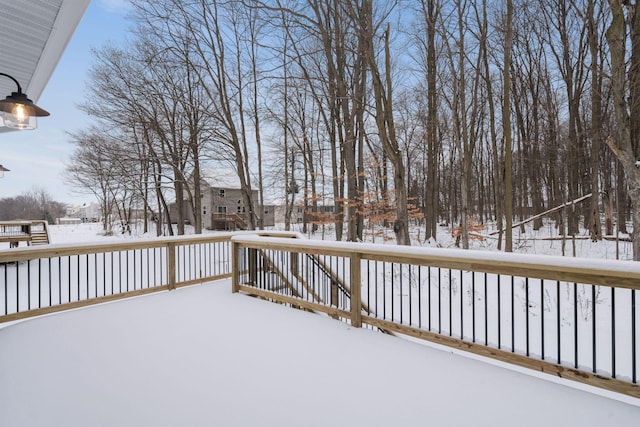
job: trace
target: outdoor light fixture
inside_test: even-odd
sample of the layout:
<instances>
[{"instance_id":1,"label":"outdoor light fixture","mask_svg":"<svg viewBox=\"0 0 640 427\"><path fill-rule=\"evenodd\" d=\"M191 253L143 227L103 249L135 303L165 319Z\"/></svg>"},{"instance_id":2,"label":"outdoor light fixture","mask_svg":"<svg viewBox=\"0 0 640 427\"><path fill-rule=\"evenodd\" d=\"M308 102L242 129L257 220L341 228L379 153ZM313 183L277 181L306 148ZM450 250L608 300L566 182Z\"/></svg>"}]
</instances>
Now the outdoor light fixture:
<instances>
[{"instance_id":1,"label":"outdoor light fixture","mask_svg":"<svg viewBox=\"0 0 640 427\"><path fill-rule=\"evenodd\" d=\"M37 128L37 121L36 117L50 116L50 113L41 108L36 105L23 93L20 85L16 79L9 75L1 72L0 76L4 76L9 78L15 82L17 86L17 92L12 92L10 96L7 96L4 100L0 101L0 108L5 126L9 128L23 130L31 130Z\"/></svg>"},{"instance_id":2,"label":"outdoor light fixture","mask_svg":"<svg viewBox=\"0 0 640 427\"><path fill-rule=\"evenodd\" d=\"M4 173L10 171L10 170L6 168L1 165L0 166L0 178L3 178L4 177Z\"/></svg>"}]
</instances>

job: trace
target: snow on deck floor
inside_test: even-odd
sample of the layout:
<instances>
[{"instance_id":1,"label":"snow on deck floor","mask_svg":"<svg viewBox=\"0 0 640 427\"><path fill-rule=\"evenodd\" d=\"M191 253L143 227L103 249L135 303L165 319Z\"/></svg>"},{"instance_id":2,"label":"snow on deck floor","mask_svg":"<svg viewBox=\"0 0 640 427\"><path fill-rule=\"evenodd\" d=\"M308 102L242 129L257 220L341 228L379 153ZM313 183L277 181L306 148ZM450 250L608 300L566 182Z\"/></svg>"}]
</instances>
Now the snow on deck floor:
<instances>
[{"instance_id":1,"label":"snow on deck floor","mask_svg":"<svg viewBox=\"0 0 640 427\"><path fill-rule=\"evenodd\" d=\"M225 281L111 303L30 320L0 329L0 426L523 426L639 426L640 408L448 352L362 329L355 329L344 323L230 292L230 282Z\"/></svg>"}]
</instances>

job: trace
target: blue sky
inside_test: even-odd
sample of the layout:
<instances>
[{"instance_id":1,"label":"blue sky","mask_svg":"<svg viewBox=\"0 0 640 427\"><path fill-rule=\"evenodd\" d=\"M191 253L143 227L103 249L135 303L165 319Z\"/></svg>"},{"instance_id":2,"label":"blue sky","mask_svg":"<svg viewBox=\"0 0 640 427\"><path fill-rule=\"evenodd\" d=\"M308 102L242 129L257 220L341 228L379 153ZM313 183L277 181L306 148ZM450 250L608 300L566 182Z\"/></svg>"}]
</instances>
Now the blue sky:
<instances>
[{"instance_id":1,"label":"blue sky","mask_svg":"<svg viewBox=\"0 0 640 427\"><path fill-rule=\"evenodd\" d=\"M0 135L0 164L11 170L0 181L0 198L15 196L38 188L45 189L55 200L73 205L94 202L92 195L81 195L66 186L63 181L63 176L65 165L74 148L67 133L86 127L91 120L76 107L83 102L86 92L88 71L92 62L91 48L98 48L111 41L117 43L123 39L128 28L131 24L126 20L127 0L93 0L76 30L37 104L50 112L51 116L38 119L38 129L31 131L11 132Z\"/></svg>"}]
</instances>

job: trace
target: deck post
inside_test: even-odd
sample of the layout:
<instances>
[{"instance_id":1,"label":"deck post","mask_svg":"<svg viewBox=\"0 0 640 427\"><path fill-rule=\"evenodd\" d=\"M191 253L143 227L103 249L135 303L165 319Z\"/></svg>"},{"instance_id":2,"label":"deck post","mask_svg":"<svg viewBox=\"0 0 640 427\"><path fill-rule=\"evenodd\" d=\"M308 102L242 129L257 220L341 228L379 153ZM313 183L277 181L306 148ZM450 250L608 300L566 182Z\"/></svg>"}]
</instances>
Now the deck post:
<instances>
[{"instance_id":1,"label":"deck post","mask_svg":"<svg viewBox=\"0 0 640 427\"><path fill-rule=\"evenodd\" d=\"M294 252L290 252L290 267L292 275L295 277L299 275L298 254L299 253Z\"/></svg>"},{"instance_id":2,"label":"deck post","mask_svg":"<svg viewBox=\"0 0 640 427\"><path fill-rule=\"evenodd\" d=\"M359 328L362 326L362 313L361 284L361 261L362 257L360 253L353 253L350 257L350 300L351 326Z\"/></svg>"},{"instance_id":3,"label":"deck post","mask_svg":"<svg viewBox=\"0 0 640 427\"><path fill-rule=\"evenodd\" d=\"M247 252L248 264L249 282L252 286L256 286L258 282L258 250L254 248L248 248Z\"/></svg>"},{"instance_id":4,"label":"deck post","mask_svg":"<svg viewBox=\"0 0 640 427\"><path fill-rule=\"evenodd\" d=\"M168 289L172 290L176 288L176 243L168 243L167 246L168 282Z\"/></svg>"},{"instance_id":5,"label":"deck post","mask_svg":"<svg viewBox=\"0 0 640 427\"><path fill-rule=\"evenodd\" d=\"M240 285L240 267L239 263L240 259L240 252L241 248L239 243L237 243L232 240L231 243L231 250L232 272L232 293L238 293Z\"/></svg>"}]
</instances>

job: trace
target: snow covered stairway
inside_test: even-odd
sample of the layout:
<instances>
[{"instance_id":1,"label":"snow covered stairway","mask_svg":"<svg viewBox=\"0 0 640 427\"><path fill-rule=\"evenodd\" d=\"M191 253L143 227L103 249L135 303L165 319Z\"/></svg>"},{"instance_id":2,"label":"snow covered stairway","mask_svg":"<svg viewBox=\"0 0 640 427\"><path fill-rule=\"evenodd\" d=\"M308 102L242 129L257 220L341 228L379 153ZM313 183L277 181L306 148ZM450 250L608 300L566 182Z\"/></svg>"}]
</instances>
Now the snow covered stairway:
<instances>
[{"instance_id":1,"label":"snow covered stairway","mask_svg":"<svg viewBox=\"0 0 640 427\"><path fill-rule=\"evenodd\" d=\"M45 245L50 243L48 233L47 221L32 221L31 228L31 240L27 243L32 246Z\"/></svg>"},{"instance_id":2,"label":"snow covered stairway","mask_svg":"<svg viewBox=\"0 0 640 427\"><path fill-rule=\"evenodd\" d=\"M252 281L258 283L262 289L284 295L288 295L304 301L348 311L352 296L349 284L321 256L314 254L301 254L295 253L285 254L268 250L258 249L254 254L252 263L255 272ZM369 315L375 315L365 302L361 301L362 310ZM318 313L318 311L291 303L293 307ZM342 315L332 312L329 316L335 319L340 319ZM374 328L384 333L391 334L391 332L378 328Z\"/></svg>"},{"instance_id":3,"label":"snow covered stairway","mask_svg":"<svg viewBox=\"0 0 640 427\"><path fill-rule=\"evenodd\" d=\"M347 298L351 299L351 291L350 286L343 281L322 259L319 255L308 255L313 261L317 268L325 274L331 277L334 282L335 280L337 287ZM363 311L367 313L372 314L372 312L364 301L360 304L362 304Z\"/></svg>"}]
</instances>

